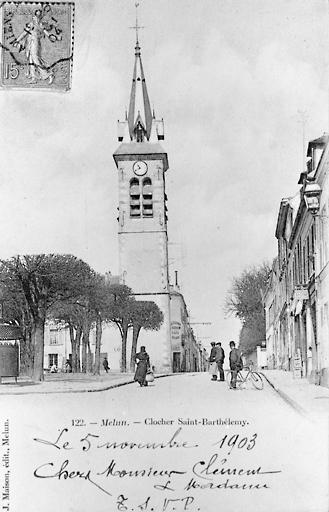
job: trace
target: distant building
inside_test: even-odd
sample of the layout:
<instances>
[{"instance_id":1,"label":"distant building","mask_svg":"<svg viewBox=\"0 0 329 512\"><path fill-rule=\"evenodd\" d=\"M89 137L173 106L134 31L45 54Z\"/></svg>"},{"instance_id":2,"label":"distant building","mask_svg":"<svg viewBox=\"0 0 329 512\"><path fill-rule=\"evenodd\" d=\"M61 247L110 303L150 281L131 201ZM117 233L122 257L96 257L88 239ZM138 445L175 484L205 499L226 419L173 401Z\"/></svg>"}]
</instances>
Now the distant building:
<instances>
[{"instance_id":1,"label":"distant building","mask_svg":"<svg viewBox=\"0 0 329 512\"><path fill-rule=\"evenodd\" d=\"M258 345L254 348L252 352L248 353L248 355L242 354L243 364L247 366L251 365L254 370L260 370L268 368L267 355L267 350L265 344L265 340L262 345Z\"/></svg>"},{"instance_id":2,"label":"distant building","mask_svg":"<svg viewBox=\"0 0 329 512\"><path fill-rule=\"evenodd\" d=\"M275 236L278 241L278 255L274 261L270 278L264 298L266 317L267 356L269 368L278 368L295 372L296 377L307 377L313 382L328 386L329 370L329 319L328 315L329 287L328 255L329 231L328 221L329 199L328 171L329 167L329 152L328 135L323 136L309 143L307 154L307 170L301 174L298 182L301 187L298 194L293 198L283 199L280 205Z\"/></svg>"},{"instance_id":3,"label":"distant building","mask_svg":"<svg viewBox=\"0 0 329 512\"><path fill-rule=\"evenodd\" d=\"M196 338L190 323L189 316L184 298L177 283L170 286L170 316L171 320L170 337L172 372L193 372L206 371L208 366L208 352ZM44 367L48 371L54 364L60 372L65 370L65 364L67 360L71 360L71 346L69 330L65 325L50 321L46 323L45 332ZM111 370L120 370L121 352L121 339L117 327L112 324L104 324L101 349L101 361L105 356L109 359ZM148 349L157 331L148 332L141 329L139 345L145 344ZM96 334L94 328L90 331L91 364L94 360L94 354ZM120 284L118 277L109 274L105 274L111 284ZM127 365L129 370L129 355L131 347L131 331L128 336L127 353ZM151 356L151 363L157 372L161 371Z\"/></svg>"},{"instance_id":4,"label":"distant building","mask_svg":"<svg viewBox=\"0 0 329 512\"><path fill-rule=\"evenodd\" d=\"M54 365L60 370L64 370L66 361L70 357L71 351L71 345L69 333L69 329L61 325L54 322L47 322L45 326L45 336L44 359L44 369L50 369Z\"/></svg>"},{"instance_id":5,"label":"distant building","mask_svg":"<svg viewBox=\"0 0 329 512\"><path fill-rule=\"evenodd\" d=\"M51 321L47 321L45 327L44 362L44 370L49 371L54 365L60 371L65 371L65 367L67 360L72 361L72 352L69 328L63 324ZM112 355L117 345L113 343L113 338L119 337L116 326L104 326L104 334L102 338L101 355L101 363L105 356L109 358L110 362L117 359ZM90 333L89 341L90 345L90 354L87 354L89 370L91 370L94 362L94 358L96 337L95 328L93 328ZM120 359L117 356L118 363L113 366L119 369L119 363ZM82 355L82 345L80 348L80 359Z\"/></svg>"},{"instance_id":6,"label":"distant building","mask_svg":"<svg viewBox=\"0 0 329 512\"><path fill-rule=\"evenodd\" d=\"M204 371L205 367L204 360L204 354L203 349L196 339L192 328L189 322L189 316L183 295L180 292L178 284L174 286L170 286L170 302L171 324L171 340L173 367L173 372L189 372Z\"/></svg>"},{"instance_id":7,"label":"distant building","mask_svg":"<svg viewBox=\"0 0 329 512\"><path fill-rule=\"evenodd\" d=\"M312 182L305 185L305 191L309 209L314 207L314 225L315 243L314 264L315 270L314 283L312 283L311 293L315 298L316 308L313 314L317 327L316 332L315 347L316 351L312 358L315 370L319 374L320 384L324 385L329 387L329 138L327 134L320 138L320 139L309 144L308 154L313 164L311 171L314 175L314 186L312 191Z\"/></svg>"}]
</instances>

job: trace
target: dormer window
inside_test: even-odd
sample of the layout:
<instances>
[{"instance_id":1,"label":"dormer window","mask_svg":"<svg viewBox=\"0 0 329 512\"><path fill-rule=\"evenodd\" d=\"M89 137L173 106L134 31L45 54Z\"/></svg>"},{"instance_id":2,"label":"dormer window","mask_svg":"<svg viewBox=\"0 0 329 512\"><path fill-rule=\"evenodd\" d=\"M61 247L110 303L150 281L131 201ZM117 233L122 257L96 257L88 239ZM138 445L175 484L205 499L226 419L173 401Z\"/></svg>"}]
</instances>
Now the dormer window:
<instances>
[{"instance_id":1,"label":"dormer window","mask_svg":"<svg viewBox=\"0 0 329 512\"><path fill-rule=\"evenodd\" d=\"M139 111L138 110L138 114L134 127L134 135L137 143L138 142L143 142L146 137L147 139L147 134L143 119L142 118Z\"/></svg>"},{"instance_id":2,"label":"dormer window","mask_svg":"<svg viewBox=\"0 0 329 512\"><path fill-rule=\"evenodd\" d=\"M144 138L144 129L141 123L139 122L138 122L135 128L136 141L139 142L143 142Z\"/></svg>"}]
</instances>

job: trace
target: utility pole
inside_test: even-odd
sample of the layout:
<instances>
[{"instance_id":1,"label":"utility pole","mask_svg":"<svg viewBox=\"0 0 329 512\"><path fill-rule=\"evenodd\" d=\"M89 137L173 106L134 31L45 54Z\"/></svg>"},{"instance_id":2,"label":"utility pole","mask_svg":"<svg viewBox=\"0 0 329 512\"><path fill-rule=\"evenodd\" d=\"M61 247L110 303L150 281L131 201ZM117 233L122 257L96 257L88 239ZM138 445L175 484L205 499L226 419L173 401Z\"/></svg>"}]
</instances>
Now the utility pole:
<instances>
[{"instance_id":1,"label":"utility pole","mask_svg":"<svg viewBox=\"0 0 329 512\"><path fill-rule=\"evenodd\" d=\"M306 172L306 153L305 155L306 149L306 138L305 140L306 125L309 117L307 113L307 111L298 110L299 119L298 124L299 122L302 126L302 164L301 168L302 172Z\"/></svg>"}]
</instances>

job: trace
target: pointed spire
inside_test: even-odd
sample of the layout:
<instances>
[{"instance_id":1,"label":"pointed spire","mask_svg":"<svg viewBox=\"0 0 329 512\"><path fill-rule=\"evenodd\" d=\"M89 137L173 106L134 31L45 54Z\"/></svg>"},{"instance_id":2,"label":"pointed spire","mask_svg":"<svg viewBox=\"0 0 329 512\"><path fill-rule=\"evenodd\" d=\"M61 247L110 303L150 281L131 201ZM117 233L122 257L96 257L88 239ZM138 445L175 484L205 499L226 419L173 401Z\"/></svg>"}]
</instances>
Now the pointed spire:
<instances>
[{"instance_id":1,"label":"pointed spire","mask_svg":"<svg viewBox=\"0 0 329 512\"><path fill-rule=\"evenodd\" d=\"M136 22L134 26L129 28L136 30L135 58L130 96L128 112L126 110L126 120L122 122L118 122L118 140L121 142L126 142L130 139L131 142L141 142L145 141L154 142L164 139L164 133L163 120L157 120L155 117L154 107L152 111L147 89L143 66L141 56L141 49L139 41L139 29L144 28L138 24L138 14L137 9L140 4L136 3Z\"/></svg>"},{"instance_id":2,"label":"pointed spire","mask_svg":"<svg viewBox=\"0 0 329 512\"><path fill-rule=\"evenodd\" d=\"M137 40L135 50L135 60L129 106L128 117L129 131L131 139L136 139L137 120L140 119L143 121L144 129L144 137L149 140L152 124L152 115L148 93L144 73L141 57L139 42Z\"/></svg>"},{"instance_id":3,"label":"pointed spire","mask_svg":"<svg viewBox=\"0 0 329 512\"><path fill-rule=\"evenodd\" d=\"M138 25L138 4L136 1L136 22L134 27L129 27L136 30L135 60L129 106L128 117L129 132L130 134L131 140L138 140L140 142L145 138L149 141L152 125L152 114L145 79L141 56L141 50L138 35L138 30L144 27Z\"/></svg>"}]
</instances>

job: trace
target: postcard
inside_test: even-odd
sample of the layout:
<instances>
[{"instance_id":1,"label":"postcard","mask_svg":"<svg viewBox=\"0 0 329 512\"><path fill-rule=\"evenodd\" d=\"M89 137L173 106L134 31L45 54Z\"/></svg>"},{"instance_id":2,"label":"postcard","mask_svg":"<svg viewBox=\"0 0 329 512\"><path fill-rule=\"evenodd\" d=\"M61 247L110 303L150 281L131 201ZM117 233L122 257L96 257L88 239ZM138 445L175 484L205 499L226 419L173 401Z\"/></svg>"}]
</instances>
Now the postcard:
<instances>
[{"instance_id":1,"label":"postcard","mask_svg":"<svg viewBox=\"0 0 329 512\"><path fill-rule=\"evenodd\" d=\"M0 512L218 512L328 512L329 289L328 254L329 163L327 51L328 43L328 4L319 1L209 0L198 2L165 0L2 1L1 5L0 134L1 161L0 250Z\"/></svg>"}]
</instances>

